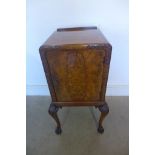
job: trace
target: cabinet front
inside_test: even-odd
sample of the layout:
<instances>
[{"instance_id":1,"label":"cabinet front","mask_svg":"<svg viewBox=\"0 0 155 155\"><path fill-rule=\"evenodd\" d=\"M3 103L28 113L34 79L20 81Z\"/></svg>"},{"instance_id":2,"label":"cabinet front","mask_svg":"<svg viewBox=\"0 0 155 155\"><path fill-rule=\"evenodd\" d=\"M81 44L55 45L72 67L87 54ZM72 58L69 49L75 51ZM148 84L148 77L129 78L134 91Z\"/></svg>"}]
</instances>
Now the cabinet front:
<instances>
[{"instance_id":1,"label":"cabinet front","mask_svg":"<svg viewBox=\"0 0 155 155\"><path fill-rule=\"evenodd\" d=\"M100 101L103 99L103 95L105 92L106 85L107 81L108 71L108 64L104 63L105 59L106 52L102 50L93 50L89 49L87 50L79 50L57 51L59 50L53 51L49 51L46 53L46 57L48 65L48 67L50 71L51 78L56 96L58 102L66 102L83 101L87 102L96 101Z\"/></svg>"}]
</instances>

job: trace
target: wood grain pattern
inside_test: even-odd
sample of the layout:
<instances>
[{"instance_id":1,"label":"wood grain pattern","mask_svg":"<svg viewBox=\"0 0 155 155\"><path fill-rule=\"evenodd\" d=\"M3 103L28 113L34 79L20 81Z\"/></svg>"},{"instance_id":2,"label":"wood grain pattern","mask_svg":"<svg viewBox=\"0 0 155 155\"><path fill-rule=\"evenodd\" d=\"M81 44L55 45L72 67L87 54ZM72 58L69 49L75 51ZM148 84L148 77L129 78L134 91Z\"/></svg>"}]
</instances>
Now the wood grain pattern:
<instances>
[{"instance_id":1,"label":"wood grain pattern","mask_svg":"<svg viewBox=\"0 0 155 155\"><path fill-rule=\"evenodd\" d=\"M91 30L74 31L56 31L45 41L44 45L49 46L50 48L62 46L64 47L65 45L68 46L73 45L77 45L77 47L88 45L92 45L92 44L97 46L99 45L103 45L108 44L108 42L104 35L103 35L99 29L89 29Z\"/></svg>"},{"instance_id":2,"label":"wood grain pattern","mask_svg":"<svg viewBox=\"0 0 155 155\"><path fill-rule=\"evenodd\" d=\"M61 133L61 126L56 111L53 112L53 109L57 109L66 106L92 106L99 107L99 110L108 109L106 113L102 111L99 121L98 133L103 133L104 129L102 126L102 122L106 115L108 114L109 110L107 103L106 105L105 98L106 90L110 64L112 47L97 27L76 27L74 28L61 28L52 34L43 45L39 48L41 58L49 88L52 99L52 103L50 107L50 115L54 118L57 123L56 133L59 134Z\"/></svg>"},{"instance_id":3,"label":"wood grain pattern","mask_svg":"<svg viewBox=\"0 0 155 155\"><path fill-rule=\"evenodd\" d=\"M46 54L50 70L52 77L57 98L57 101L61 102L80 101L100 101L103 95L102 93L101 95L102 89L102 85L106 86L106 82L107 74L105 74L107 71L107 65L103 63L105 58L105 52L102 50L97 51L95 50L76 50L74 51L70 50L72 51L59 51L47 52L47 54Z\"/></svg>"}]
</instances>

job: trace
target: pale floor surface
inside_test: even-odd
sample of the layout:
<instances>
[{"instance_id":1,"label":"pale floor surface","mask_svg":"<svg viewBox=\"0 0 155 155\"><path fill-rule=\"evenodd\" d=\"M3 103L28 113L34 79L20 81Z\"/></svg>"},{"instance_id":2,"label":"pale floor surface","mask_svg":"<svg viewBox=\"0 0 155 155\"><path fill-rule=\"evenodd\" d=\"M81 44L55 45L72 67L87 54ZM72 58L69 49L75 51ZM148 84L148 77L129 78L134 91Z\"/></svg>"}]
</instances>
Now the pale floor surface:
<instances>
[{"instance_id":1,"label":"pale floor surface","mask_svg":"<svg viewBox=\"0 0 155 155\"><path fill-rule=\"evenodd\" d=\"M129 117L129 101L128 97L106 97L106 99L110 109L110 112L106 118L103 124L105 130L104 134L97 133L97 121L99 117L100 112L96 109L91 107L65 107L59 110L58 114L61 122L63 131L61 135L56 135L54 131L56 125L54 121L48 113L48 108L50 104L50 97L44 96L27 96L27 131L26 142L27 150L27 155L128 155L129 153Z\"/></svg>"}]
</instances>

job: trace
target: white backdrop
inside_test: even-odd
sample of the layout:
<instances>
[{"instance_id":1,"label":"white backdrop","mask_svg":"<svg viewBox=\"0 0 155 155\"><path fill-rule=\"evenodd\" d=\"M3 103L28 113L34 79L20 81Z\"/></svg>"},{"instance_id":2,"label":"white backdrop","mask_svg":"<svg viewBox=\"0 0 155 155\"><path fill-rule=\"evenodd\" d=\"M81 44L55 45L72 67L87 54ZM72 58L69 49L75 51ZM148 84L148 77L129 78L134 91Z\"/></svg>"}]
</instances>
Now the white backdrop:
<instances>
[{"instance_id":1,"label":"white backdrop","mask_svg":"<svg viewBox=\"0 0 155 155\"><path fill-rule=\"evenodd\" d=\"M128 95L128 32L128 0L55 0L27 0L27 47L26 58L27 84L27 95L49 95L47 84L45 77L38 50L40 46L51 34L54 31L59 27L89 26L95 26L99 27L113 47L111 63L108 84L107 95Z\"/></svg>"}]
</instances>

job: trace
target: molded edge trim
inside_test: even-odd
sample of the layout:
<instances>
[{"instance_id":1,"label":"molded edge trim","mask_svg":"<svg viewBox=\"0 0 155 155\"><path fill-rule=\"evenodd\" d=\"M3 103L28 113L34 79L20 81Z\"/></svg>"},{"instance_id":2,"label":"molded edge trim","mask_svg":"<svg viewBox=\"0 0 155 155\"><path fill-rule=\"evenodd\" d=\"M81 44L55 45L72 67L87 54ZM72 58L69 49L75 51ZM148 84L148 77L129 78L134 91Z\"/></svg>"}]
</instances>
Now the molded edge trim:
<instances>
[{"instance_id":1,"label":"molded edge trim","mask_svg":"<svg viewBox=\"0 0 155 155\"><path fill-rule=\"evenodd\" d=\"M112 47L111 44L107 43L100 43L102 44L96 43L93 43L89 44L69 44L55 45L49 46L51 45L42 45L39 49L39 51L43 51L53 49L57 50L55 49L62 50L70 50L75 49L73 50L77 49L75 50L88 49L109 49L107 50L112 51Z\"/></svg>"},{"instance_id":2,"label":"molded edge trim","mask_svg":"<svg viewBox=\"0 0 155 155\"><path fill-rule=\"evenodd\" d=\"M58 27L57 32L68 31L78 31L88 30L92 29L90 30L94 29L98 29L97 28L96 26L90 26L88 27L77 27L63 28L59 28Z\"/></svg>"}]
</instances>

